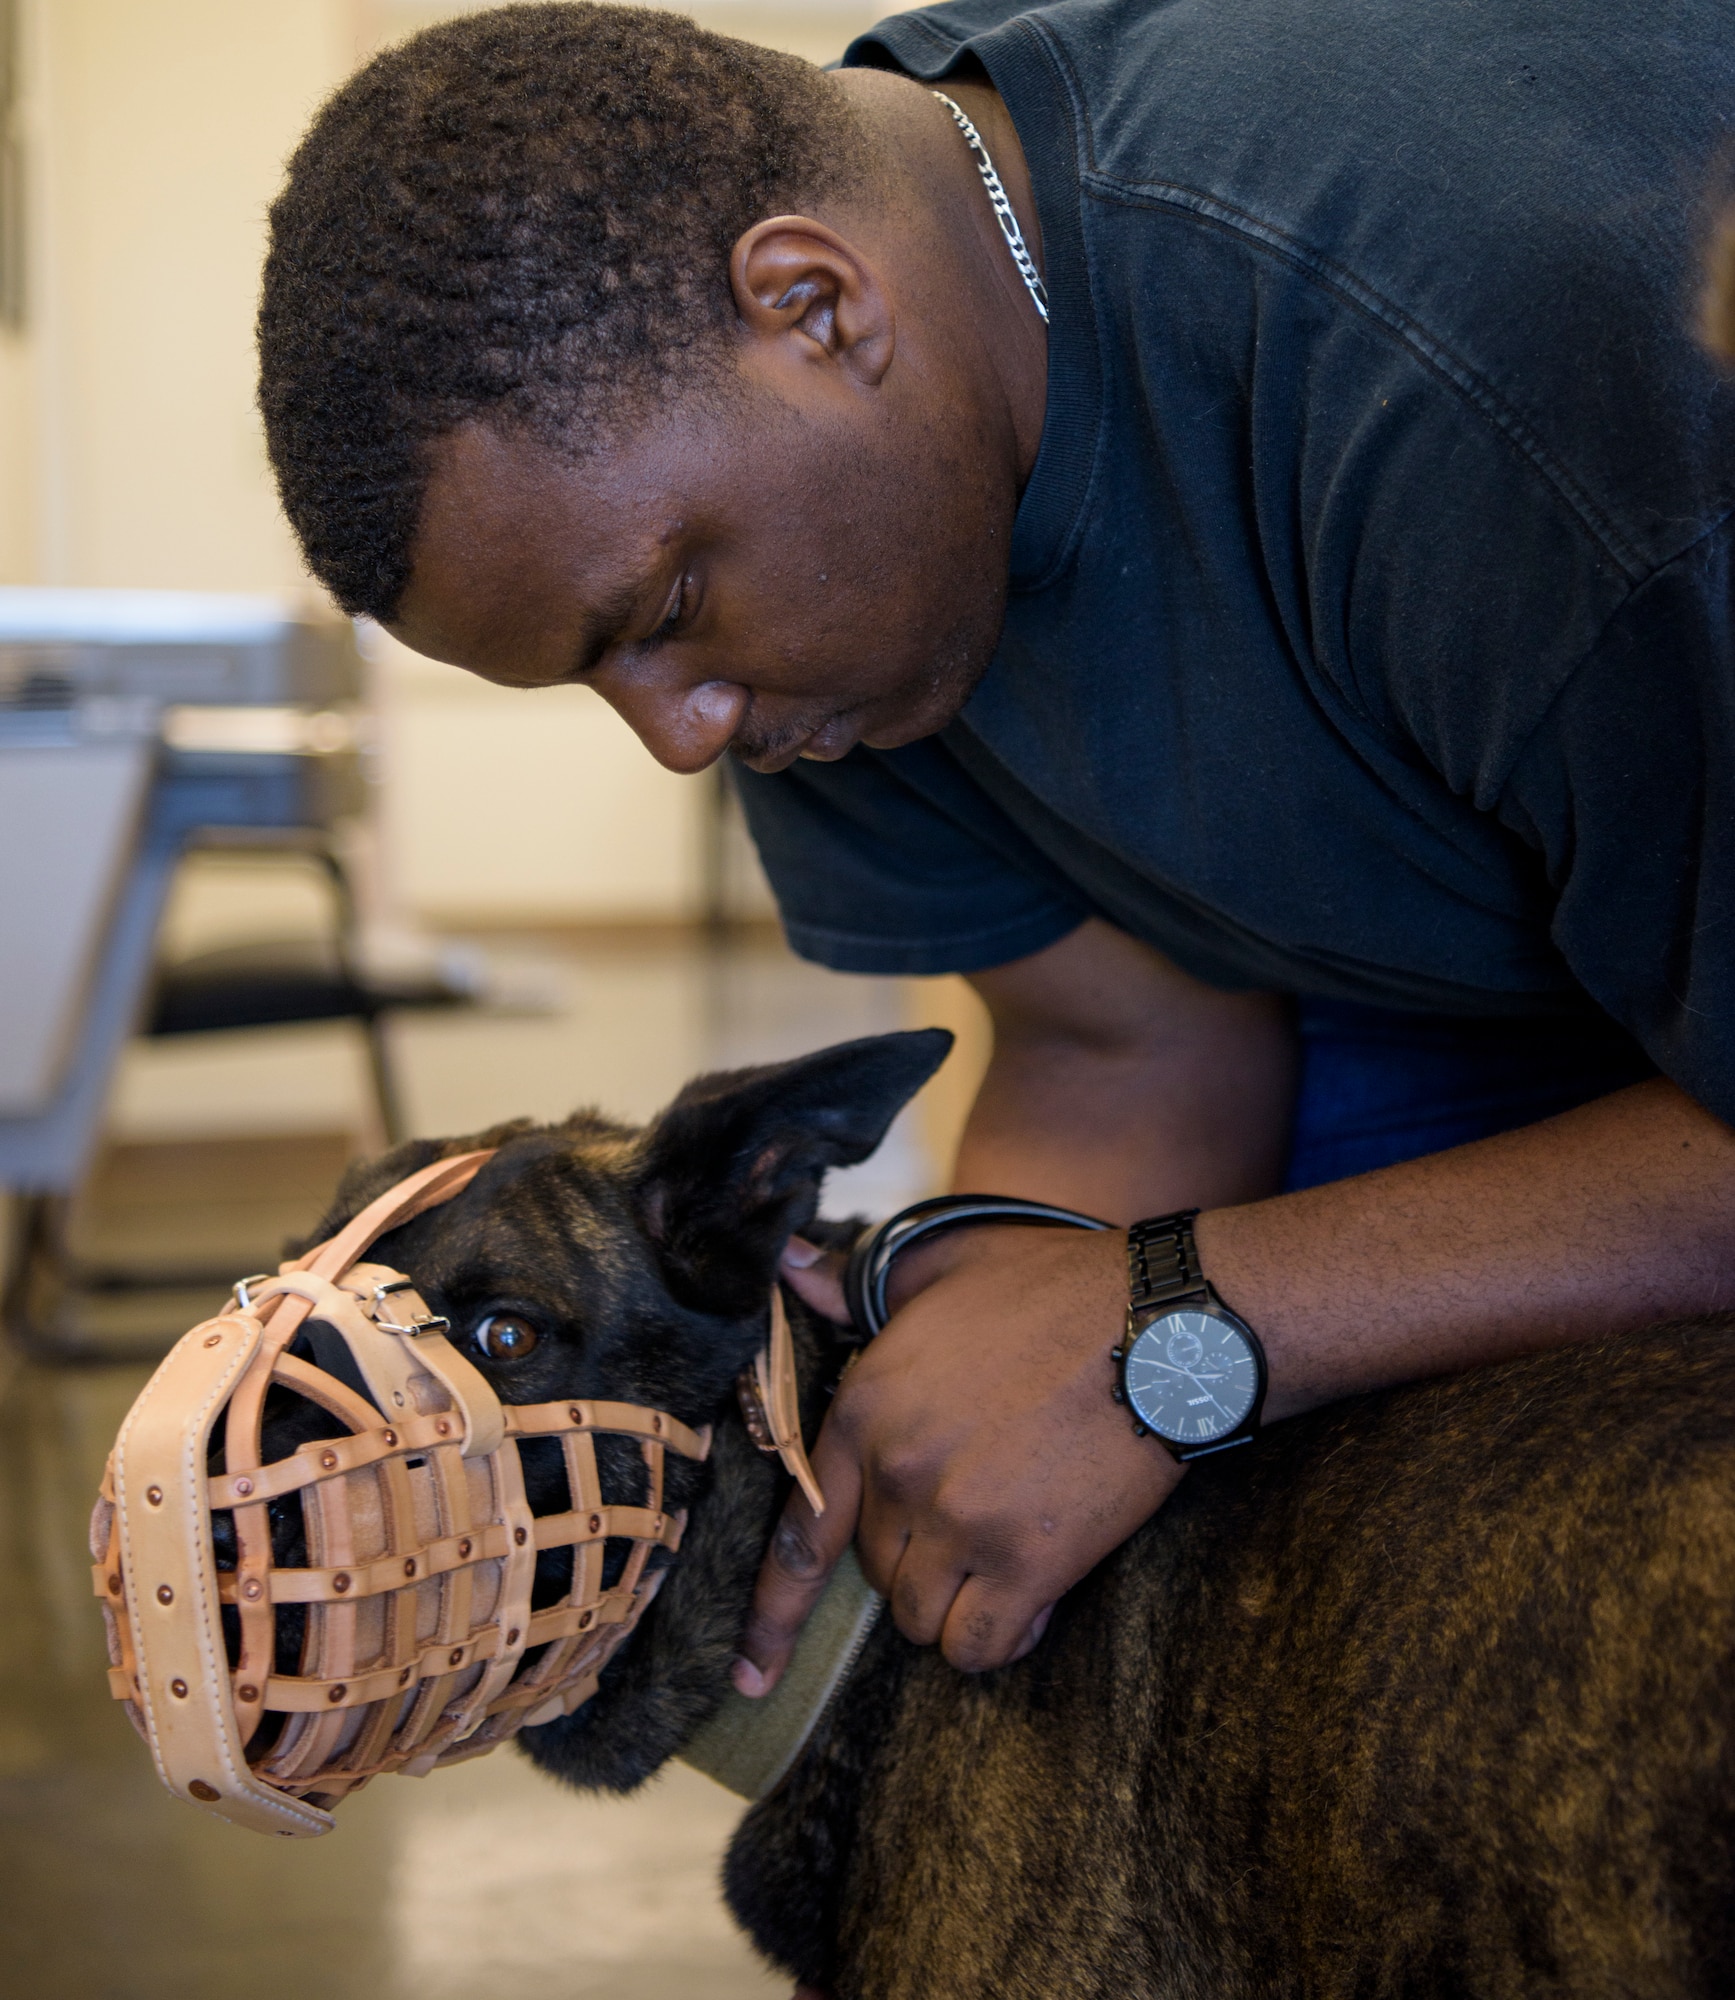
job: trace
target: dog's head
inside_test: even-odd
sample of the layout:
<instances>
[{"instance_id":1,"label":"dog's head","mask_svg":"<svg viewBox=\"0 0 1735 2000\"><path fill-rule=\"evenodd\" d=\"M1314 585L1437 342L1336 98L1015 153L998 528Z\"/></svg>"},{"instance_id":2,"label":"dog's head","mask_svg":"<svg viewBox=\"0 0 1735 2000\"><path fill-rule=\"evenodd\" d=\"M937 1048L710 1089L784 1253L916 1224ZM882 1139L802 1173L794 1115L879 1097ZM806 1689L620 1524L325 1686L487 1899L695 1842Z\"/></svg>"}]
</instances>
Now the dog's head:
<instances>
[{"instance_id":1,"label":"dog's head","mask_svg":"<svg viewBox=\"0 0 1735 2000\"><path fill-rule=\"evenodd\" d=\"M629 1789L674 1753L722 1697L760 1556L781 1498L781 1473L746 1438L734 1382L765 1341L770 1284L789 1235L814 1228L825 1172L863 1160L877 1148L896 1112L944 1060L952 1037L930 1030L864 1039L771 1067L698 1078L649 1126L636 1130L586 1112L553 1126L513 1125L459 1139L414 1142L351 1170L315 1238L325 1238L396 1181L438 1158L489 1146L498 1149L463 1193L383 1238L371 1255L409 1275L432 1310L451 1320L451 1338L509 1404L611 1399L666 1411L695 1429L713 1425L716 1444L705 1466L671 1459L666 1505L691 1511L687 1539L653 1607L583 1709L520 1738L537 1761L582 1786ZM791 1314L809 1438L845 1355L843 1335L795 1307ZM569 1504L556 1444L521 1446L532 1510L553 1513ZM599 1467L612 1502L640 1504L643 1463L626 1440L599 1441ZM552 1602L570 1585L570 1550L547 1550L539 1560L535 1602ZM290 1446L272 1438L268 1458Z\"/></svg>"}]
</instances>

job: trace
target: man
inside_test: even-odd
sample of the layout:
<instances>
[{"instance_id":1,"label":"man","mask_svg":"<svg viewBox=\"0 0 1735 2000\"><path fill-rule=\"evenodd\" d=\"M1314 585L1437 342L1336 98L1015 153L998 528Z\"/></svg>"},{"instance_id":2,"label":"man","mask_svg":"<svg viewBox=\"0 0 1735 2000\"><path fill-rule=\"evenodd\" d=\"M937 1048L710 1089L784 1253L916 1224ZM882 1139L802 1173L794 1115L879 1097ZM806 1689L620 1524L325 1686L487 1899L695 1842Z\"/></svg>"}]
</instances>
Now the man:
<instances>
[{"instance_id":1,"label":"man","mask_svg":"<svg viewBox=\"0 0 1735 2000\"><path fill-rule=\"evenodd\" d=\"M1345 1394L1730 1303L1735 1245L1735 896L1729 546L1735 495L1735 393L1693 342L1705 194L1735 100L1735 58L1713 0L1672 0L1638 27L1603 0L1234 0L960 0L883 23L828 76L656 14L512 7L439 28L376 60L320 114L276 207L261 318L264 409L285 503L319 577L420 650L511 685L592 684L670 768L695 772L728 752L796 948L845 970L969 975L994 1017L995 1054L963 1142L957 1182L1192 1232L1201 1271L1265 1349L1268 1421ZM763 1691L850 1533L905 1633L979 1669L1027 1651L1061 1592L1155 1511L1186 1469L1113 1400L1127 1296L1127 1237L1002 1228L958 1231L898 1266L895 1318L840 1392L815 1454L827 1515L793 1501L767 1567L737 1682ZM840 1312L836 1271L798 1242L787 1268L811 1300Z\"/></svg>"}]
</instances>

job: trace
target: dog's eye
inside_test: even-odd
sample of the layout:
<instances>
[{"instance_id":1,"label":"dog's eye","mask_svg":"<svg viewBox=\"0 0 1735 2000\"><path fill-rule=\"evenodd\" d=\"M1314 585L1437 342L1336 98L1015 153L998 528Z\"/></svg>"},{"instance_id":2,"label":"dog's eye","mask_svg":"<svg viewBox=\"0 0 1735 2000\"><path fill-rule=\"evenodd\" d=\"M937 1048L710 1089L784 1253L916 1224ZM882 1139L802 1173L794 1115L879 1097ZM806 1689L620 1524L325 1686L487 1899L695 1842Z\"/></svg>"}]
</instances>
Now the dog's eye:
<instances>
[{"instance_id":1,"label":"dog's eye","mask_svg":"<svg viewBox=\"0 0 1735 2000\"><path fill-rule=\"evenodd\" d=\"M473 1336L475 1344L484 1355L495 1361L514 1361L523 1358L533 1351L539 1340L538 1332L521 1316L509 1313L497 1313L486 1316L478 1325Z\"/></svg>"}]
</instances>

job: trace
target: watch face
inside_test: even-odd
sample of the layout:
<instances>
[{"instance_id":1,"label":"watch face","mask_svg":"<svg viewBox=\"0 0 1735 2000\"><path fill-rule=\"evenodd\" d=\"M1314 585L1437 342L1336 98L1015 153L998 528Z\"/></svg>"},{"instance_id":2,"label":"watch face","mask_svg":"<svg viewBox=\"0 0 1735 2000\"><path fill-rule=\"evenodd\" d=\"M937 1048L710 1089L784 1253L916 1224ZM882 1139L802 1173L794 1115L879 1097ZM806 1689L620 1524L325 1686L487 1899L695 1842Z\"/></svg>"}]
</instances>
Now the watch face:
<instances>
[{"instance_id":1,"label":"watch face","mask_svg":"<svg viewBox=\"0 0 1735 2000\"><path fill-rule=\"evenodd\" d=\"M1234 1432L1250 1412L1258 1391L1258 1366L1251 1344L1237 1322L1226 1314L1204 1307L1184 1307L1163 1313L1146 1324L1128 1347L1124 1366L1127 1401L1140 1420L1160 1436L1182 1446L1207 1445Z\"/></svg>"}]
</instances>

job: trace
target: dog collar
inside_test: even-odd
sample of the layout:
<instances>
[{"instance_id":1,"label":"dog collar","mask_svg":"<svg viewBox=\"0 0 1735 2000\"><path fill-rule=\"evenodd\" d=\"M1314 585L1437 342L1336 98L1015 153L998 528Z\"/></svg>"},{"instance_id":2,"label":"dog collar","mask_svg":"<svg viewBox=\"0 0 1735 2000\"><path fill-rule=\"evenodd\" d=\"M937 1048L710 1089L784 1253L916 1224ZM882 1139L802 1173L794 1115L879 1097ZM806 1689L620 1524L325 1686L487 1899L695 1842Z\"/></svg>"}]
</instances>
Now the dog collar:
<instances>
[{"instance_id":1,"label":"dog collar","mask_svg":"<svg viewBox=\"0 0 1735 2000\"><path fill-rule=\"evenodd\" d=\"M754 1803L768 1795L789 1772L847 1680L878 1620L885 1601L867 1583L852 1548L845 1553L799 1635L791 1660L772 1694L754 1700L730 1690L721 1706L680 1753L681 1760L744 1799Z\"/></svg>"},{"instance_id":2,"label":"dog collar","mask_svg":"<svg viewBox=\"0 0 1735 2000\"><path fill-rule=\"evenodd\" d=\"M775 1788L795 1762L855 1664L885 1601L867 1585L852 1548L843 1557L802 1629L786 1671L770 1695L752 1700L730 1690L721 1706L680 1754L681 1759L744 1799L755 1802ZM802 1444L792 1337L779 1286L773 1284L768 1344L738 1380L738 1393L748 1433L761 1451L778 1455L818 1516L826 1504Z\"/></svg>"}]
</instances>

